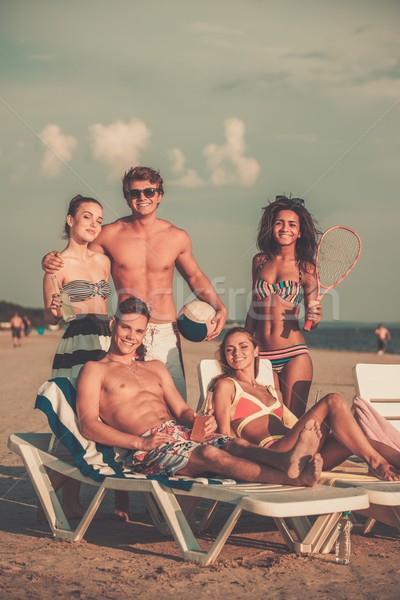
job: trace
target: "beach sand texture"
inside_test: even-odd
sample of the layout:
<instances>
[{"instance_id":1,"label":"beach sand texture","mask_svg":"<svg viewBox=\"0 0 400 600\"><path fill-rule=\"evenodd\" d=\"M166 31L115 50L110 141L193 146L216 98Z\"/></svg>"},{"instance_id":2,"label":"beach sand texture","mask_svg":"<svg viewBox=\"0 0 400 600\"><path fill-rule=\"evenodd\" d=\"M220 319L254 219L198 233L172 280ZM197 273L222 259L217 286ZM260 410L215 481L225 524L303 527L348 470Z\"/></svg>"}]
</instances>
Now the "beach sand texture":
<instances>
[{"instance_id":1,"label":"beach sand texture","mask_svg":"<svg viewBox=\"0 0 400 600\"><path fill-rule=\"evenodd\" d=\"M179 597L223 599L297 598L305 594L310 597L343 599L354 598L399 598L400 568L400 538L392 528L378 525L371 538L353 534L352 564L347 567L335 565L333 555L296 556L288 553L272 521L248 515L242 517L215 564L207 567L182 562L174 542L160 535L151 524L143 504L135 495L131 497L131 523L117 523L105 518L92 523L83 542L74 544L53 540L46 524L37 524L35 507L36 497L18 457L7 449L7 439L11 432L38 432L47 430L44 417L32 408L38 386L49 376L51 363L60 334L47 332L42 336L33 333L20 349L12 349L10 332L0 332L1 387L0 504L0 598L16 599L25 598L46 600L52 598L110 599L131 598L152 599L161 595L166 600ZM317 388L323 394L329 391L340 391L350 403L354 393L351 369L358 362L400 363L400 355L390 355L379 357L375 354L312 350L314 381L310 396L312 404ZM216 344L192 344L184 341L185 365L191 406L197 406L198 394L196 366L200 359L214 357ZM101 515L109 513L114 502L111 493L101 507ZM221 521L217 518L203 540L208 544ZM84 489L82 497L88 499L89 491Z\"/></svg>"}]
</instances>

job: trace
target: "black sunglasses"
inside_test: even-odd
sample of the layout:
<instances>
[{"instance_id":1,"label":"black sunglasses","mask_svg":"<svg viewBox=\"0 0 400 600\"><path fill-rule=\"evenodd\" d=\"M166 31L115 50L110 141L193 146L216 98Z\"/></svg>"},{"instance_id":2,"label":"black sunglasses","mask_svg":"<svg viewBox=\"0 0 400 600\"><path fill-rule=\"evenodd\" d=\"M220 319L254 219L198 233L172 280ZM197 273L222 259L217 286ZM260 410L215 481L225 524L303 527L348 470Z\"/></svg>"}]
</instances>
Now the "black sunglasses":
<instances>
[{"instance_id":1,"label":"black sunglasses","mask_svg":"<svg viewBox=\"0 0 400 600\"><path fill-rule=\"evenodd\" d=\"M132 189L128 192L130 199L134 199L139 200L142 194L148 199L149 199L153 198L156 192L161 192L160 188L150 187L149 188L141 189Z\"/></svg>"},{"instance_id":2,"label":"black sunglasses","mask_svg":"<svg viewBox=\"0 0 400 600\"><path fill-rule=\"evenodd\" d=\"M304 199L300 198L289 198L283 195L278 195L275 197L275 201L286 200L287 200L293 203L293 205L300 204L298 205L305 206L305 202Z\"/></svg>"}]
</instances>

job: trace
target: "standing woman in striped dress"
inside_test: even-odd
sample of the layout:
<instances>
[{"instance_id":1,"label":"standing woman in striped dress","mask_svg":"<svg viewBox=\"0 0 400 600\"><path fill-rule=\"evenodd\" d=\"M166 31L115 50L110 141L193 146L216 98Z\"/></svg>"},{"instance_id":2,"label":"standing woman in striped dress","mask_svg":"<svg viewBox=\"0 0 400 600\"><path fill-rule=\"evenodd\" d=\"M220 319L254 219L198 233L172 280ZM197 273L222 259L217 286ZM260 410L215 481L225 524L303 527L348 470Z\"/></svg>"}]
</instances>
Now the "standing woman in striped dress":
<instances>
[{"instance_id":1,"label":"standing woman in striped dress","mask_svg":"<svg viewBox=\"0 0 400 600\"><path fill-rule=\"evenodd\" d=\"M260 350L259 357L271 360L274 372L275 387L281 391L284 403L297 417L301 417L305 411L313 374L312 363L298 321L301 304L304 300L306 318L313 321L313 329L317 326L322 317L321 306L316 302L317 294L315 274L315 255L317 244L318 231L314 219L306 209L302 199L277 196L275 201L266 206L260 221L257 243L260 252L253 259L253 294L245 325L246 329L258 340Z\"/></svg>"},{"instance_id":2,"label":"standing woman in striped dress","mask_svg":"<svg viewBox=\"0 0 400 600\"><path fill-rule=\"evenodd\" d=\"M45 318L49 324L58 324L62 318L60 294L55 291L55 285L68 296L76 318L69 322L55 354L52 369L52 377L61 377L76 378L83 364L90 360L99 360L108 349L110 341L109 320L107 310L107 300L111 293L111 288L108 282L110 274L110 261L107 256L90 250L87 245L94 240L100 232L103 219L103 208L97 200L77 195L70 202L65 225L65 233L69 245L60 253L65 265L54 275L45 274L43 282Z\"/></svg>"},{"instance_id":3,"label":"standing woman in striped dress","mask_svg":"<svg viewBox=\"0 0 400 600\"><path fill-rule=\"evenodd\" d=\"M56 289L67 294L75 316L74 320L70 321L59 344L53 361L52 377L69 377L74 384L81 368L86 362L100 359L108 349L110 342L109 318L107 311L107 300L111 293L111 288L108 282L110 273L110 261L107 256L90 250L87 245L94 240L100 232L103 219L103 209L100 203L95 199L79 195L70 200L65 226L65 236L68 240L67 247L60 253L65 265L54 275L44 274L43 286L45 321L50 324L58 324L62 319L60 294ZM62 487L63 499L63 506L66 516L70 518L81 518L85 511L79 500L80 483L52 473L52 482L55 489ZM116 497L116 512L127 505L125 500L120 500Z\"/></svg>"}]
</instances>

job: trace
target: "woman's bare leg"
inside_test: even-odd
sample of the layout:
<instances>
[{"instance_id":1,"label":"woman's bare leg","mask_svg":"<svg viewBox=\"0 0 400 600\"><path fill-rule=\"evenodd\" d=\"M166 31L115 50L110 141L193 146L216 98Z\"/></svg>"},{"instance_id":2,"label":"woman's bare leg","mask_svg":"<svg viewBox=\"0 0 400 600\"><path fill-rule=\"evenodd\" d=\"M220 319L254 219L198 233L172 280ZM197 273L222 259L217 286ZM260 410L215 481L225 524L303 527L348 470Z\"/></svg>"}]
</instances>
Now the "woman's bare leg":
<instances>
[{"instance_id":1,"label":"woman's bare leg","mask_svg":"<svg viewBox=\"0 0 400 600\"><path fill-rule=\"evenodd\" d=\"M296 441L288 451L276 451L272 449L261 447L239 438L234 439L229 446L229 452L235 456L273 467L286 473L290 479L298 478L317 451L320 444L321 434L319 423L314 420L310 419L305 425L298 436Z\"/></svg>"},{"instance_id":2,"label":"woman's bare leg","mask_svg":"<svg viewBox=\"0 0 400 600\"><path fill-rule=\"evenodd\" d=\"M267 483L286 485L303 486L314 486L317 482L320 476L322 468L322 457L317 453L309 462L299 478L295 479L289 478L287 474L277 469L256 462L245 458L240 458L231 454L231 444L228 444L224 450L218 449L209 445L202 445L197 447L193 452L187 465L176 474L187 475L193 477L211 471L219 475L249 482Z\"/></svg>"},{"instance_id":3,"label":"woman's bare leg","mask_svg":"<svg viewBox=\"0 0 400 600\"><path fill-rule=\"evenodd\" d=\"M311 360L309 354L305 354L296 357L287 363L279 375L280 385L284 403L298 418L302 416L306 413L307 402L313 374L313 369Z\"/></svg>"},{"instance_id":4,"label":"woman's bare leg","mask_svg":"<svg viewBox=\"0 0 400 600\"><path fill-rule=\"evenodd\" d=\"M328 394L307 412L281 440L274 444L274 450L286 451L292 447L304 425L311 417L320 423L322 435L320 450L326 466L333 466L335 450L338 457L337 465L341 462L338 458L347 455L343 448L347 449L350 454L355 454L367 463L372 471L380 478L391 481L400 480L400 477L386 459L372 446L359 427L345 401L339 394ZM329 429L336 440L330 439L325 453L324 445L329 433Z\"/></svg>"}]
</instances>

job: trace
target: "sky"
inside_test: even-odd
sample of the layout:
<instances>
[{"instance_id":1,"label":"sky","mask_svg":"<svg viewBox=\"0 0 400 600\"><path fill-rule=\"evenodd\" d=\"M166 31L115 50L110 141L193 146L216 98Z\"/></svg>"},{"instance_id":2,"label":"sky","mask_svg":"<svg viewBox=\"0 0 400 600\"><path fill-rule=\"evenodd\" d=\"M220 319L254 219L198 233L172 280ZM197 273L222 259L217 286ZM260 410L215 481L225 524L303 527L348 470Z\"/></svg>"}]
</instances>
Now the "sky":
<instances>
[{"instance_id":1,"label":"sky","mask_svg":"<svg viewBox=\"0 0 400 600\"><path fill-rule=\"evenodd\" d=\"M400 2L385 0L302 0L171 0L61 1L0 0L0 175L2 198L0 206L1 299L32 307L42 306L41 258L48 250L65 248L62 231L69 200L78 193L101 200L106 223L130 213L120 189L124 171L137 163L159 169L164 179L165 194L158 215L190 233L194 255L227 304L231 319L243 319L251 290L251 259L257 251L255 241L262 208L279 193L303 198L322 230L337 224L356 229L364 245L360 260L351 274L323 303L325 321L399 322L399 264L400 186ZM177 277L174 287L178 308L190 297L187 286Z\"/></svg>"}]
</instances>

